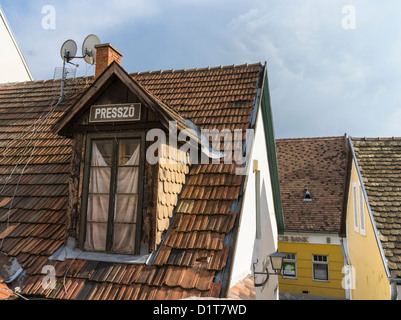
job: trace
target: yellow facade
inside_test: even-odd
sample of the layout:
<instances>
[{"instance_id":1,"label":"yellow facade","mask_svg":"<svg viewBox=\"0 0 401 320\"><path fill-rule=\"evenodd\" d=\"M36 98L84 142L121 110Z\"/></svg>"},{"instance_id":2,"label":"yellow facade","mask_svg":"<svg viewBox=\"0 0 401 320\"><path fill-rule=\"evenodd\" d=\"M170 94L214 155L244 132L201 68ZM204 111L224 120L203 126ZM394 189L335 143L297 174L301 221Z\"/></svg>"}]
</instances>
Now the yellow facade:
<instances>
[{"instance_id":1,"label":"yellow facade","mask_svg":"<svg viewBox=\"0 0 401 320\"><path fill-rule=\"evenodd\" d=\"M330 297L344 299L345 297L345 291L342 286L342 282L344 275L342 271L344 264L344 258L341 245L322 244L302 243L279 242L279 251L285 253L296 253L297 274L295 279L291 278L279 277L279 287L280 293L306 294L312 296ZM328 277L328 281L318 281L313 279L313 255L319 255L328 256L329 273Z\"/></svg>"},{"instance_id":2,"label":"yellow facade","mask_svg":"<svg viewBox=\"0 0 401 320\"><path fill-rule=\"evenodd\" d=\"M362 212L359 208L362 202L353 200L360 198L358 193L363 190L359 187L361 184L356 166L354 161L352 169L349 194L347 206L347 249L349 257L349 262L353 269L353 278L351 290L351 300L390 300L390 285L380 249L380 242L375 233L373 225L374 224L369 213L365 197L363 196L363 203L364 209ZM365 222L365 231L361 226L361 213L363 214L362 218Z\"/></svg>"}]
</instances>

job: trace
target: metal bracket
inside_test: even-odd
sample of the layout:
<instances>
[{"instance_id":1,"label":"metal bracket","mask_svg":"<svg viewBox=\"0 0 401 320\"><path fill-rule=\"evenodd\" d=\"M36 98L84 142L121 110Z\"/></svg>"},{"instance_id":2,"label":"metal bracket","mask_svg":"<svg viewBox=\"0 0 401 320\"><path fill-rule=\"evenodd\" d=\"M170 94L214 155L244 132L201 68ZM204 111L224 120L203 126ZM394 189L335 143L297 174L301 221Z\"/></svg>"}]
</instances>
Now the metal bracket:
<instances>
[{"instance_id":1,"label":"metal bracket","mask_svg":"<svg viewBox=\"0 0 401 320\"><path fill-rule=\"evenodd\" d=\"M263 287L268 281L270 277L270 275L281 275L281 273L269 273L268 268L265 269L265 272L255 272L257 263L258 265L259 260L257 260L253 265L254 275L265 275L266 277L266 279L261 283L257 284L256 282L254 283L255 287Z\"/></svg>"}]
</instances>

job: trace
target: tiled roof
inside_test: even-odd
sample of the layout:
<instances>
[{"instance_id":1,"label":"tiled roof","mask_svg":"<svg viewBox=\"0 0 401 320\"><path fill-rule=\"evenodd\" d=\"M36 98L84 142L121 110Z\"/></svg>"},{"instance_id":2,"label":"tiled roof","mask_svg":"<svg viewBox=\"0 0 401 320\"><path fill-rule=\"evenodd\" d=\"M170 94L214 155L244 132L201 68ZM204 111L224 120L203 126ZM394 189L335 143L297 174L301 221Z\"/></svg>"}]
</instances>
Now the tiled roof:
<instances>
[{"instance_id":1,"label":"tiled roof","mask_svg":"<svg viewBox=\"0 0 401 320\"><path fill-rule=\"evenodd\" d=\"M192 165L173 219L171 230L166 238L154 265L149 266L87 261L77 259L61 262L49 261L48 257L57 251L64 243L66 234L65 223L71 155L71 141L51 133L50 128L93 82L93 78L68 79L63 103L54 110L50 107L55 104L60 92L60 81L38 81L14 84L0 85L0 179L3 189L0 199L0 250L17 259L26 272L27 280L20 293L29 296L44 296L55 299L177 299L189 297L220 297L222 285L217 275L226 267L231 248L226 239L228 234L234 230L234 225L239 213L236 209L244 177L235 175L235 166L226 164ZM132 75L140 84L185 118L191 120L200 128L215 129L247 129L250 125L250 118L256 96L256 85L263 69L260 64L188 70L149 72ZM57 289L44 291L41 284L43 278L42 269L44 265L52 265L56 268Z\"/></svg>"},{"instance_id":2,"label":"tiled roof","mask_svg":"<svg viewBox=\"0 0 401 320\"><path fill-rule=\"evenodd\" d=\"M4 280L1 276L0 278L0 301L5 300L12 300L17 298L17 297L9 288L4 282Z\"/></svg>"},{"instance_id":3,"label":"tiled roof","mask_svg":"<svg viewBox=\"0 0 401 320\"><path fill-rule=\"evenodd\" d=\"M342 213L347 164L346 138L342 137L283 139L277 140L277 153L284 218L287 231L306 231L339 232ZM304 197L307 190L311 193L312 201L304 201Z\"/></svg>"},{"instance_id":4,"label":"tiled roof","mask_svg":"<svg viewBox=\"0 0 401 320\"><path fill-rule=\"evenodd\" d=\"M230 289L228 296L229 299L238 300L255 300L256 298L255 280L253 276L249 275L240 281L231 288Z\"/></svg>"},{"instance_id":5,"label":"tiled roof","mask_svg":"<svg viewBox=\"0 0 401 320\"><path fill-rule=\"evenodd\" d=\"M401 138L352 138L352 142L368 199L383 248L386 257L388 261L388 265L393 277L401 277L401 241L400 243L401 230Z\"/></svg>"}]
</instances>

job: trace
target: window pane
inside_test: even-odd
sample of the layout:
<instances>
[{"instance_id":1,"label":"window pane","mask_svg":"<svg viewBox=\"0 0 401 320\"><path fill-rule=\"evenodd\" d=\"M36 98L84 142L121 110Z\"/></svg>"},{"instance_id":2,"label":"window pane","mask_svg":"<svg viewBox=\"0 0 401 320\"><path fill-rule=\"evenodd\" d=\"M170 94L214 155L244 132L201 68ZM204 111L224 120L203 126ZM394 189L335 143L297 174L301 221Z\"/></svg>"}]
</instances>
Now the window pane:
<instances>
[{"instance_id":1,"label":"window pane","mask_svg":"<svg viewBox=\"0 0 401 320\"><path fill-rule=\"evenodd\" d=\"M315 264L313 265L314 279L317 280L328 280L328 265L324 264Z\"/></svg>"},{"instance_id":2,"label":"window pane","mask_svg":"<svg viewBox=\"0 0 401 320\"><path fill-rule=\"evenodd\" d=\"M128 140L120 140L119 147L119 165L122 166L128 165L127 166L139 165L139 160L140 150L139 146L140 144L139 140L130 140L126 139Z\"/></svg>"},{"instance_id":3,"label":"window pane","mask_svg":"<svg viewBox=\"0 0 401 320\"><path fill-rule=\"evenodd\" d=\"M296 277L296 264L294 263L284 262L283 265L283 275L285 276Z\"/></svg>"},{"instance_id":4,"label":"window pane","mask_svg":"<svg viewBox=\"0 0 401 320\"><path fill-rule=\"evenodd\" d=\"M94 166L111 166L113 147L113 140L98 140L93 142L92 149L92 160L91 165Z\"/></svg>"},{"instance_id":5,"label":"window pane","mask_svg":"<svg viewBox=\"0 0 401 320\"><path fill-rule=\"evenodd\" d=\"M123 253L133 253L135 250L135 230L136 225L130 224L115 224L114 230L114 234L113 251Z\"/></svg>"},{"instance_id":6,"label":"window pane","mask_svg":"<svg viewBox=\"0 0 401 320\"><path fill-rule=\"evenodd\" d=\"M353 186L353 200L354 218L354 224L355 228L358 228L359 224L358 219L358 212L357 195L357 190L356 186Z\"/></svg>"},{"instance_id":7,"label":"window pane","mask_svg":"<svg viewBox=\"0 0 401 320\"><path fill-rule=\"evenodd\" d=\"M88 203L87 216L87 220L90 221L103 222L107 222L108 220L109 200L109 196L107 195L101 195L91 194L93 195L89 195Z\"/></svg>"},{"instance_id":8,"label":"window pane","mask_svg":"<svg viewBox=\"0 0 401 320\"><path fill-rule=\"evenodd\" d=\"M360 224L361 230L365 230L365 220L364 203L364 197L362 187L360 187L359 190L359 203L360 217L361 221Z\"/></svg>"},{"instance_id":9,"label":"window pane","mask_svg":"<svg viewBox=\"0 0 401 320\"><path fill-rule=\"evenodd\" d=\"M107 223L96 223L89 222L87 223L86 238L85 248L86 250L95 251L106 251L106 245L107 227Z\"/></svg>"},{"instance_id":10,"label":"window pane","mask_svg":"<svg viewBox=\"0 0 401 320\"><path fill-rule=\"evenodd\" d=\"M137 210L138 204L138 196L136 195L117 195L116 198L115 221L115 222L130 223L136 223Z\"/></svg>"},{"instance_id":11,"label":"window pane","mask_svg":"<svg viewBox=\"0 0 401 320\"><path fill-rule=\"evenodd\" d=\"M89 185L89 192L92 193L109 193L110 191L110 186L111 170L110 168L100 167L94 167L91 169L91 173Z\"/></svg>"},{"instance_id":12,"label":"window pane","mask_svg":"<svg viewBox=\"0 0 401 320\"><path fill-rule=\"evenodd\" d=\"M138 192L139 167L119 167L118 170L117 192L119 194L124 193L137 194Z\"/></svg>"}]
</instances>

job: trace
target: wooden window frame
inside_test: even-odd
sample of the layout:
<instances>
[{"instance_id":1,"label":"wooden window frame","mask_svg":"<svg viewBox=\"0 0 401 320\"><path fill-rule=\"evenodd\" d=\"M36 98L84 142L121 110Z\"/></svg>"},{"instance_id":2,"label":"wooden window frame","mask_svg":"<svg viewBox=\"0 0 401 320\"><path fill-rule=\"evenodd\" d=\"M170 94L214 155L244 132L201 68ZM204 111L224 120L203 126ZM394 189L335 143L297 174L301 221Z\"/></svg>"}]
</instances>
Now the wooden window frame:
<instances>
[{"instance_id":1,"label":"wooden window frame","mask_svg":"<svg viewBox=\"0 0 401 320\"><path fill-rule=\"evenodd\" d=\"M354 230L359 233L359 215L358 196L358 186L356 182L353 182L352 187L352 198L353 204L354 224Z\"/></svg>"},{"instance_id":2,"label":"wooden window frame","mask_svg":"<svg viewBox=\"0 0 401 320\"><path fill-rule=\"evenodd\" d=\"M330 278L329 257L328 255L317 254L313 254L312 257L312 273L313 281L320 282L330 282ZM327 279L319 279L315 278L315 265L323 265L327 266ZM326 261L317 261L316 262L315 257L326 257Z\"/></svg>"},{"instance_id":3,"label":"wooden window frame","mask_svg":"<svg viewBox=\"0 0 401 320\"><path fill-rule=\"evenodd\" d=\"M144 132L128 132L126 133L88 133L86 139L85 148L84 171L82 185L82 199L79 241L79 247L82 251L86 251L84 247L85 246L87 227L87 215L89 191L89 181L92 158L92 151L93 141L109 139L110 140L114 139L118 140L123 139L136 139L140 140L139 178L138 179L138 202L137 221L135 233L135 252L131 254L112 251L113 233L113 222L115 198L117 182L117 170L118 166L116 154L117 143L113 144L113 162L111 168L111 186L109 204L108 221L106 247L106 251L101 253L113 254L138 255L140 254L142 227L143 198L144 182L145 160L145 147L146 141ZM88 251L89 252L96 252L94 251Z\"/></svg>"},{"instance_id":4,"label":"wooden window frame","mask_svg":"<svg viewBox=\"0 0 401 320\"><path fill-rule=\"evenodd\" d=\"M358 209L359 217L359 222L360 234L364 236L366 236L366 224L365 205L365 199L363 189L361 184L359 182L358 185L358 201L359 211Z\"/></svg>"}]
</instances>

